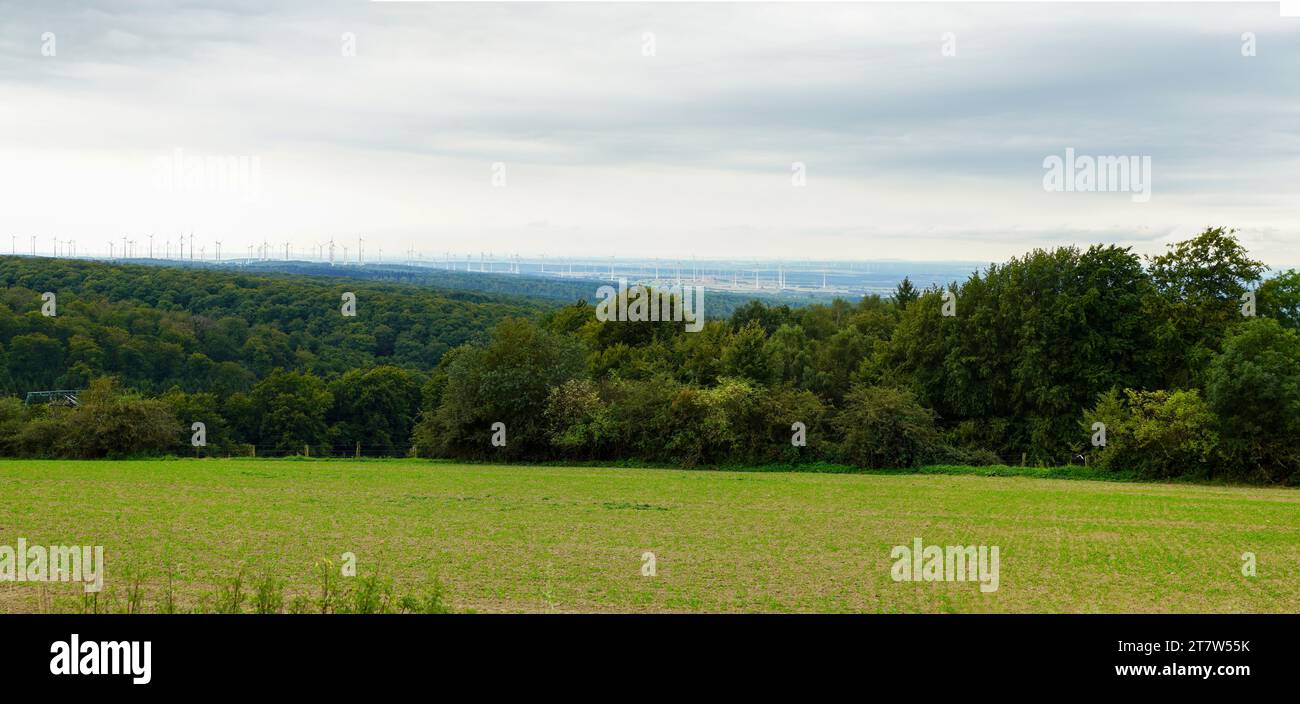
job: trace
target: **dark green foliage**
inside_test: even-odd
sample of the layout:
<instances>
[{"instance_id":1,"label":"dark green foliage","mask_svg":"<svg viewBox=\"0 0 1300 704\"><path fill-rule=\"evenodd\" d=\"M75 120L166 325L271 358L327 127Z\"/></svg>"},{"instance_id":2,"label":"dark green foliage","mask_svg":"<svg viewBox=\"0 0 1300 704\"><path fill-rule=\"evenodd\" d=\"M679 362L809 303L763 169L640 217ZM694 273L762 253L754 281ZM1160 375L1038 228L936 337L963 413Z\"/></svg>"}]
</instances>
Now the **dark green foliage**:
<instances>
[{"instance_id":1,"label":"dark green foliage","mask_svg":"<svg viewBox=\"0 0 1300 704\"><path fill-rule=\"evenodd\" d=\"M257 435L261 444L277 454L294 454L303 452L304 448L315 447L317 453L323 454L328 440L325 417L334 400L321 379L312 375L298 372L287 372L278 369L255 386L250 396L251 402L252 426L257 428Z\"/></svg>"},{"instance_id":2,"label":"dark green foliage","mask_svg":"<svg viewBox=\"0 0 1300 704\"><path fill-rule=\"evenodd\" d=\"M415 374L395 366L381 366L373 368L352 370L331 382L329 388L334 403L327 417L330 424L331 443L337 453L360 445L362 455L391 456L404 454L421 404L421 391L419 379Z\"/></svg>"},{"instance_id":3,"label":"dark green foliage","mask_svg":"<svg viewBox=\"0 0 1300 704\"><path fill-rule=\"evenodd\" d=\"M1144 353L1150 345L1143 302L1154 293L1137 257L1124 248L1095 246L1083 252L1069 246L1050 251L1039 250L976 274L956 290L956 316L943 317L940 291L928 291L903 313L897 328L873 366L863 370L863 381L891 383L896 379L916 390L923 404L936 410L946 422L1007 420L1007 434L989 449L1014 457L1026 452L1035 463L1060 464L1069 460L1069 447L1077 441L1077 420L1082 409L1091 404L1098 393L1115 386L1144 387L1154 374Z\"/></svg>"},{"instance_id":4,"label":"dark green foliage","mask_svg":"<svg viewBox=\"0 0 1300 704\"><path fill-rule=\"evenodd\" d=\"M894 297L894 301L900 309L905 309L912 303L918 299L920 294L907 276L896 287Z\"/></svg>"},{"instance_id":5,"label":"dark green foliage","mask_svg":"<svg viewBox=\"0 0 1300 704\"><path fill-rule=\"evenodd\" d=\"M92 377L114 375L126 386L155 394L175 386L185 391L208 391L224 395L247 390L278 367L330 378L352 370L391 364L411 371L428 370L447 351L508 316L536 314L543 306L523 299L464 292L451 292L348 279L242 274L234 271L119 265L83 261L0 257L0 347L4 352L0 381L8 394L55 388L82 388ZM40 293L48 291L58 294L58 316L42 317ZM355 292L358 303L355 318L340 314L342 292Z\"/></svg>"},{"instance_id":6,"label":"dark green foliage","mask_svg":"<svg viewBox=\"0 0 1300 704\"><path fill-rule=\"evenodd\" d=\"M771 375L771 366L765 346L767 334L758 322L750 321L733 334L730 341L724 348L722 354L723 374L752 381L758 383L766 383Z\"/></svg>"},{"instance_id":7,"label":"dark green foliage","mask_svg":"<svg viewBox=\"0 0 1300 704\"><path fill-rule=\"evenodd\" d=\"M1285 327L1295 330L1300 330L1300 271L1292 269L1281 273L1267 280L1260 286L1258 294L1258 312L1260 316L1273 318Z\"/></svg>"},{"instance_id":8,"label":"dark green foliage","mask_svg":"<svg viewBox=\"0 0 1300 704\"><path fill-rule=\"evenodd\" d=\"M1221 420L1225 448L1246 478L1296 482L1300 477L1300 332L1282 327L1276 320L1257 318L1239 325L1223 345L1223 351L1211 363L1207 376L1207 398Z\"/></svg>"},{"instance_id":9,"label":"dark green foliage","mask_svg":"<svg viewBox=\"0 0 1300 704\"><path fill-rule=\"evenodd\" d=\"M911 392L897 388L857 385L845 396L844 406L836 417L835 426L841 441L841 454L845 460L855 465L868 468L913 468L941 459L945 449L940 432L936 429L934 412L923 407Z\"/></svg>"},{"instance_id":10,"label":"dark green foliage","mask_svg":"<svg viewBox=\"0 0 1300 704\"><path fill-rule=\"evenodd\" d=\"M495 328L490 338L463 349L446 368L446 383L436 410L423 416L416 431L416 442L423 454L453 453L458 456L505 459L544 455L548 446L544 415L551 389L581 375L584 365L583 347L576 339L551 332L526 319L507 319ZM506 431L506 446L500 447L491 444L493 423L504 423Z\"/></svg>"},{"instance_id":11,"label":"dark green foliage","mask_svg":"<svg viewBox=\"0 0 1300 704\"><path fill-rule=\"evenodd\" d=\"M1248 258L1246 250L1233 236L1233 231L1220 227L1208 229L1194 238L1170 245L1168 253L1150 259L1150 278L1160 295L1150 300L1146 316L1154 330L1153 358L1160 375L1159 388L1178 388L1202 385L1205 367L1217 351L1229 328L1241 319L1242 295L1253 289L1266 267L1260 262Z\"/></svg>"},{"instance_id":12,"label":"dark green foliage","mask_svg":"<svg viewBox=\"0 0 1300 704\"><path fill-rule=\"evenodd\" d=\"M175 386L161 396L160 400L165 403L182 428L183 439L188 442L193 432L192 426L196 422L204 423L206 445L203 450L203 454L216 455L224 455L237 449L237 439L224 415L219 397L214 393L207 392L185 393Z\"/></svg>"},{"instance_id":13,"label":"dark green foliage","mask_svg":"<svg viewBox=\"0 0 1300 704\"><path fill-rule=\"evenodd\" d=\"M730 321L731 330L739 330L751 323L757 324L765 334L769 335L782 325L786 324L790 321L792 314L791 308L786 305L777 306L765 304L757 300L752 300L733 311Z\"/></svg>"}]
</instances>

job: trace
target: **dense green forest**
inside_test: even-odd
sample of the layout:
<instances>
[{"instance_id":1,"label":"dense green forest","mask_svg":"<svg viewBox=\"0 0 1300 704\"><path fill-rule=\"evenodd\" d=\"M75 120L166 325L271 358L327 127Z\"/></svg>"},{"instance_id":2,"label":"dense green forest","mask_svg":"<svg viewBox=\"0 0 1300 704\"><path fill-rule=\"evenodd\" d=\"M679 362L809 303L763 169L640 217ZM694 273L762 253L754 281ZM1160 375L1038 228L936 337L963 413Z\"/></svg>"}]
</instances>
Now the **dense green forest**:
<instances>
[{"instance_id":1,"label":"dense green forest","mask_svg":"<svg viewBox=\"0 0 1300 704\"><path fill-rule=\"evenodd\" d=\"M395 454L507 460L596 460L705 464L842 462L864 467L907 467L930 463L1089 464L1118 473L1300 483L1300 272L1267 272L1227 230L1215 227L1147 259L1115 246L1039 250L974 273L966 281L919 292L905 279L893 295L794 307L754 301L690 334L679 322L599 322L586 300L560 306L521 299L374 282L10 258L1 259L0 352L4 385L12 392L64 387L87 388L76 408L25 404L16 395L0 402L0 454L94 457L189 451L193 421L206 424L206 454ZM347 289L358 293L357 317L342 317L338 299ZM58 317L40 314L43 291L58 292Z\"/></svg>"},{"instance_id":2,"label":"dense green forest","mask_svg":"<svg viewBox=\"0 0 1300 704\"><path fill-rule=\"evenodd\" d=\"M381 403L418 395L424 372L436 365L446 352L510 316L536 316L546 306L528 299L361 281L196 268L166 268L67 260L3 257L0 263L4 292L0 304L0 386L7 398L0 402L0 452L21 455L94 456L155 451L179 451L191 437L166 415L205 421L214 452L251 452L259 445L269 452L301 451L307 442L326 452L332 441L353 445L362 438L372 454L402 453L409 444L409 422L398 418L412 409L391 409L389 416L404 429L395 439L342 418L353 384L369 384L354 394L362 404L388 372L400 374L400 389ZM24 392L54 389L90 389L78 410L24 405ZM269 399L286 383L303 393L274 399L293 410L265 413ZM356 294L356 317L342 315L342 293ZM42 313L44 292L55 293L53 316ZM358 417L378 410L377 404L358 411ZM167 401L166 414L149 405ZM332 433L324 433L327 411ZM132 423L133 414L150 422Z\"/></svg>"},{"instance_id":3,"label":"dense green forest","mask_svg":"<svg viewBox=\"0 0 1300 704\"><path fill-rule=\"evenodd\" d=\"M0 305L0 352L6 360L0 371L0 388L8 394L40 389L82 388L97 376L112 375L128 387L153 394L176 386L186 391L212 391L223 395L248 390L278 367L331 378L350 370L388 364L414 370L429 370L449 350L506 317L536 315L544 305L520 298L328 278L245 273L215 269L151 267L70 260L0 257L0 280L5 288ZM346 291L357 294L357 316L341 315L341 296ZM55 293L56 316L42 315L42 293Z\"/></svg>"}]
</instances>

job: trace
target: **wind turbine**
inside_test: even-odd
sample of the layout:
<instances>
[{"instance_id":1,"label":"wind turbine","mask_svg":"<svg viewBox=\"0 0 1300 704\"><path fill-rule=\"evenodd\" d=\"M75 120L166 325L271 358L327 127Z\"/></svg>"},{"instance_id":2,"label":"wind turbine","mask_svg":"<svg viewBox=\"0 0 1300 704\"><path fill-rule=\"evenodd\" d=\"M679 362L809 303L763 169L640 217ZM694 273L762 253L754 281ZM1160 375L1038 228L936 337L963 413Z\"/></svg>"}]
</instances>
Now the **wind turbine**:
<instances>
[{"instance_id":1,"label":"wind turbine","mask_svg":"<svg viewBox=\"0 0 1300 704\"><path fill-rule=\"evenodd\" d=\"M332 236L329 242L329 262L330 266L334 266L334 258L335 244Z\"/></svg>"},{"instance_id":2,"label":"wind turbine","mask_svg":"<svg viewBox=\"0 0 1300 704\"><path fill-rule=\"evenodd\" d=\"M357 242L358 266L360 266L364 263L363 258L363 239L361 235L358 235Z\"/></svg>"},{"instance_id":3,"label":"wind turbine","mask_svg":"<svg viewBox=\"0 0 1300 704\"><path fill-rule=\"evenodd\" d=\"M221 259L221 249L222 241L215 241L215 260L219 262Z\"/></svg>"}]
</instances>

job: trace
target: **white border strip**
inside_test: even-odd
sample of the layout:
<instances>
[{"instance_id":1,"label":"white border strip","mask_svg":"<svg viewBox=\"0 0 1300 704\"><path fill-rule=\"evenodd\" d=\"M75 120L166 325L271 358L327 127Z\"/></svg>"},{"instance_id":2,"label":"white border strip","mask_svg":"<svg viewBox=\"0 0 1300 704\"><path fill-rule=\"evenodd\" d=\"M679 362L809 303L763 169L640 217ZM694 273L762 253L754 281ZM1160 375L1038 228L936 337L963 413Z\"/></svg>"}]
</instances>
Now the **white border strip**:
<instances>
[{"instance_id":1,"label":"white border strip","mask_svg":"<svg viewBox=\"0 0 1300 704\"><path fill-rule=\"evenodd\" d=\"M1127 3L1131 2L1176 4L1197 3L1270 4L1274 2L1278 3L1281 17L1300 17L1300 0L777 0L784 2L831 2L835 3L856 2L886 2L896 4L941 3L1047 3L1060 2L1083 3ZM378 3L423 3L430 2L453 3L498 2L593 2L599 3L620 2L651 2L666 3L689 2L767 2L771 0L369 0Z\"/></svg>"}]
</instances>

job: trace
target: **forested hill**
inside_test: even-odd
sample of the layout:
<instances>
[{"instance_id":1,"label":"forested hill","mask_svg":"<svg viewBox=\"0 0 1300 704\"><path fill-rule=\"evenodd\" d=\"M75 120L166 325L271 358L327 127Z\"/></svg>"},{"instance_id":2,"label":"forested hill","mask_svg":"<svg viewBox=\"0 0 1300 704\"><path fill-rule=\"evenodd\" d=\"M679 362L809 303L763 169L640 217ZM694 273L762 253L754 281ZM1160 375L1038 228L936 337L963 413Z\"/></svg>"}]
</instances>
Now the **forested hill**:
<instances>
[{"instance_id":1,"label":"forested hill","mask_svg":"<svg viewBox=\"0 0 1300 704\"><path fill-rule=\"evenodd\" d=\"M163 267L40 258L0 257L0 393L10 395L32 390L85 387L95 376L112 375L128 386L155 393L171 387L227 393L246 389L277 367L307 371L329 378L352 369L388 364L416 370L431 369L445 352L510 316L533 316L554 304L528 298L351 279L244 272L229 269ZM345 290L356 293L358 316L346 318L340 311ZM55 316L42 315L42 293L54 292Z\"/></svg>"}]
</instances>

